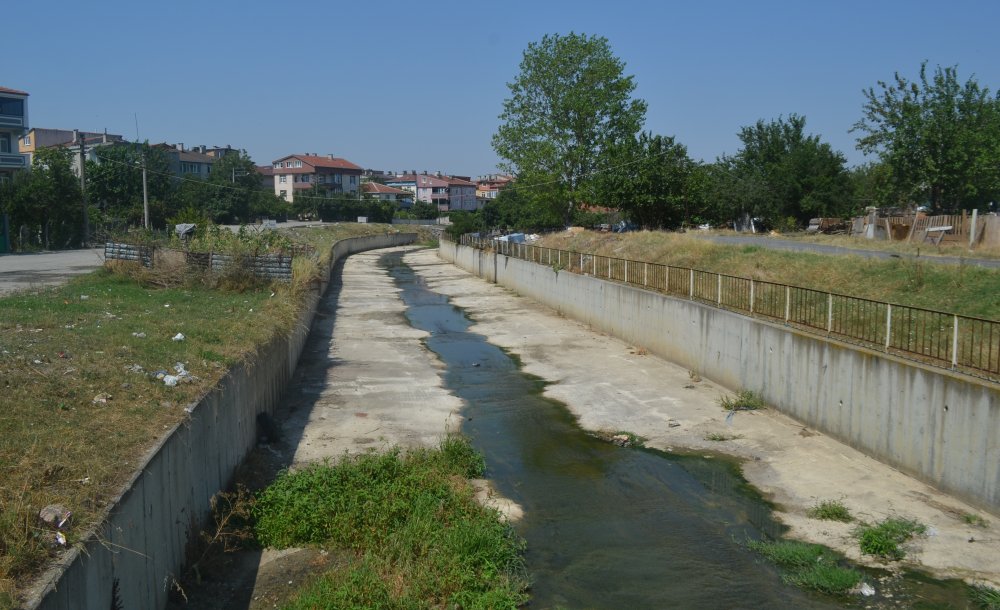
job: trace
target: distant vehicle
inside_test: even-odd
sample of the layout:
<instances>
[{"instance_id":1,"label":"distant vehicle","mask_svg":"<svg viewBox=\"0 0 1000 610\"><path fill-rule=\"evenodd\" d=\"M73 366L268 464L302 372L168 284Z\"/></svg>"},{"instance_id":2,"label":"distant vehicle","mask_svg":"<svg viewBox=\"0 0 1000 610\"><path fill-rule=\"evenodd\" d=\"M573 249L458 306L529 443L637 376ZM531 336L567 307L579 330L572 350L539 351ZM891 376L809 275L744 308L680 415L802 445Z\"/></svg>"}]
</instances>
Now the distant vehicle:
<instances>
[{"instance_id":1,"label":"distant vehicle","mask_svg":"<svg viewBox=\"0 0 1000 610\"><path fill-rule=\"evenodd\" d=\"M526 241L525 234L521 233L512 233L507 235L497 238L497 241L503 242L516 243L523 243Z\"/></svg>"},{"instance_id":2,"label":"distant vehicle","mask_svg":"<svg viewBox=\"0 0 1000 610\"><path fill-rule=\"evenodd\" d=\"M634 223L622 220L614 224L611 230L616 233L620 233L636 231L640 228Z\"/></svg>"}]
</instances>

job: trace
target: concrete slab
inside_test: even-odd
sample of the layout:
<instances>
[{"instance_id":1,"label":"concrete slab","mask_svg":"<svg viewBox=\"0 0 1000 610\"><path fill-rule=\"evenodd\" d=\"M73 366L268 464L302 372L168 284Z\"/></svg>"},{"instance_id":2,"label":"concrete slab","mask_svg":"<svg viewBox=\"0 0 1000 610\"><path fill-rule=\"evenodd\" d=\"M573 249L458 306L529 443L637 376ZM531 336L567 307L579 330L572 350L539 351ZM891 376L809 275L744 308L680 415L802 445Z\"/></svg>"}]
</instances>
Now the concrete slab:
<instances>
[{"instance_id":1,"label":"concrete slab","mask_svg":"<svg viewBox=\"0 0 1000 610\"><path fill-rule=\"evenodd\" d=\"M104 253L103 246L99 248L65 251L9 255L0 256L0 295L22 290L60 284L77 275L88 273L104 264Z\"/></svg>"}]
</instances>

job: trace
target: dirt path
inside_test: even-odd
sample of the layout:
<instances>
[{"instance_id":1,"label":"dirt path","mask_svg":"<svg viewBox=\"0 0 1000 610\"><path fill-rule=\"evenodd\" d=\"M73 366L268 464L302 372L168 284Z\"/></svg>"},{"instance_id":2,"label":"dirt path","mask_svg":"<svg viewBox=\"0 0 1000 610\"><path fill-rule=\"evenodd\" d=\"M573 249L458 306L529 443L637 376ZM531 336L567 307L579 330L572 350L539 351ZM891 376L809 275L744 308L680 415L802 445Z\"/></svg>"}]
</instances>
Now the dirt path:
<instances>
[{"instance_id":1,"label":"dirt path","mask_svg":"<svg viewBox=\"0 0 1000 610\"><path fill-rule=\"evenodd\" d=\"M709 381L691 377L688 371L611 337L590 330L514 293L479 279L439 259L435 251L423 250L408 254L404 260L424 278L432 290L447 295L477 323L469 330L486 336L489 341L520 356L526 371L550 381L546 395L566 403L587 430L627 430L649 439L646 445L667 451L687 449L723 452L745 458L744 475L780 507L778 517L791 527L791 536L831 546L864 563L849 525L806 518L806 510L821 500L841 500L857 518L872 522L892 515L913 518L928 526L930 534L912 545L907 563L942 577L958 577L1000 585L1000 519L967 505L772 410L738 413L729 425L716 400L729 391ZM979 516L990 523L987 528L966 523L966 516ZM705 440L710 433L739 437L725 442Z\"/></svg>"}]
</instances>

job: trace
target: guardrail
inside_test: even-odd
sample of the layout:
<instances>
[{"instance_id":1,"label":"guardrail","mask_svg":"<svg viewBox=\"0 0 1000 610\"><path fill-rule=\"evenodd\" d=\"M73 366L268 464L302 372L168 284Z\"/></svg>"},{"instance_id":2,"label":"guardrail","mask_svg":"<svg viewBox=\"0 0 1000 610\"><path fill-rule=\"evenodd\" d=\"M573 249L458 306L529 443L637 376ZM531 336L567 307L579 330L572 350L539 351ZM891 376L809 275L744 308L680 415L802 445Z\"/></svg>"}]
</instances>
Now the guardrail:
<instances>
[{"instance_id":1,"label":"guardrail","mask_svg":"<svg viewBox=\"0 0 1000 610\"><path fill-rule=\"evenodd\" d=\"M1000 322L770 282L700 270L502 241L463 235L459 243L473 248L494 250L501 254L567 271L630 284L753 316L780 322L810 332L996 380L1000 379Z\"/></svg>"}]
</instances>

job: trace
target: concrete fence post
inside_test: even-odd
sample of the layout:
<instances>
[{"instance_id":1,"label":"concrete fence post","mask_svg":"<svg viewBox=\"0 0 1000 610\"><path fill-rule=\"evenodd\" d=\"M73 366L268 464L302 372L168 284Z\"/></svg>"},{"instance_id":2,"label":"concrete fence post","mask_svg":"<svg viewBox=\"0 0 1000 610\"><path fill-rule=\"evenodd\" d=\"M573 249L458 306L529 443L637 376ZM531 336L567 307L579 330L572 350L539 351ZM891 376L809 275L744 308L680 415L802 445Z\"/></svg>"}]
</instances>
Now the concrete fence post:
<instances>
[{"instance_id":1,"label":"concrete fence post","mask_svg":"<svg viewBox=\"0 0 1000 610\"><path fill-rule=\"evenodd\" d=\"M648 287L648 262L644 262L644 274L643 285L647 287Z\"/></svg>"},{"instance_id":2,"label":"concrete fence post","mask_svg":"<svg viewBox=\"0 0 1000 610\"><path fill-rule=\"evenodd\" d=\"M888 350L890 346L891 342L891 317L892 305L887 303L886 326L885 349Z\"/></svg>"},{"instance_id":3,"label":"concrete fence post","mask_svg":"<svg viewBox=\"0 0 1000 610\"><path fill-rule=\"evenodd\" d=\"M721 308L722 294L721 295L722 288L722 275L717 273L717 305Z\"/></svg>"},{"instance_id":4,"label":"concrete fence post","mask_svg":"<svg viewBox=\"0 0 1000 610\"><path fill-rule=\"evenodd\" d=\"M749 313L752 315L754 311L754 283L751 277L750 281L749 296Z\"/></svg>"},{"instance_id":5,"label":"concrete fence post","mask_svg":"<svg viewBox=\"0 0 1000 610\"><path fill-rule=\"evenodd\" d=\"M693 299L694 287L694 271L692 268L689 272L689 298Z\"/></svg>"},{"instance_id":6,"label":"concrete fence post","mask_svg":"<svg viewBox=\"0 0 1000 610\"><path fill-rule=\"evenodd\" d=\"M627 284L629 282L628 275L628 261L627 258L624 262L624 280Z\"/></svg>"},{"instance_id":7,"label":"concrete fence post","mask_svg":"<svg viewBox=\"0 0 1000 610\"><path fill-rule=\"evenodd\" d=\"M786 285L785 298L785 319L786 325L790 320L790 286Z\"/></svg>"},{"instance_id":8,"label":"concrete fence post","mask_svg":"<svg viewBox=\"0 0 1000 610\"><path fill-rule=\"evenodd\" d=\"M608 272L607 277L608 279L612 279L612 259L608 257Z\"/></svg>"},{"instance_id":9,"label":"concrete fence post","mask_svg":"<svg viewBox=\"0 0 1000 610\"><path fill-rule=\"evenodd\" d=\"M832 293L828 293L828 311L827 330L828 334L832 332L833 308L833 297Z\"/></svg>"},{"instance_id":10,"label":"concrete fence post","mask_svg":"<svg viewBox=\"0 0 1000 610\"><path fill-rule=\"evenodd\" d=\"M669 283L670 267L668 264L665 268L665 283L664 288L665 292L669 294L670 290Z\"/></svg>"},{"instance_id":11,"label":"concrete fence post","mask_svg":"<svg viewBox=\"0 0 1000 610\"><path fill-rule=\"evenodd\" d=\"M953 315L952 349L952 367L957 369L958 361L958 351L959 329L959 320L957 315Z\"/></svg>"}]
</instances>

